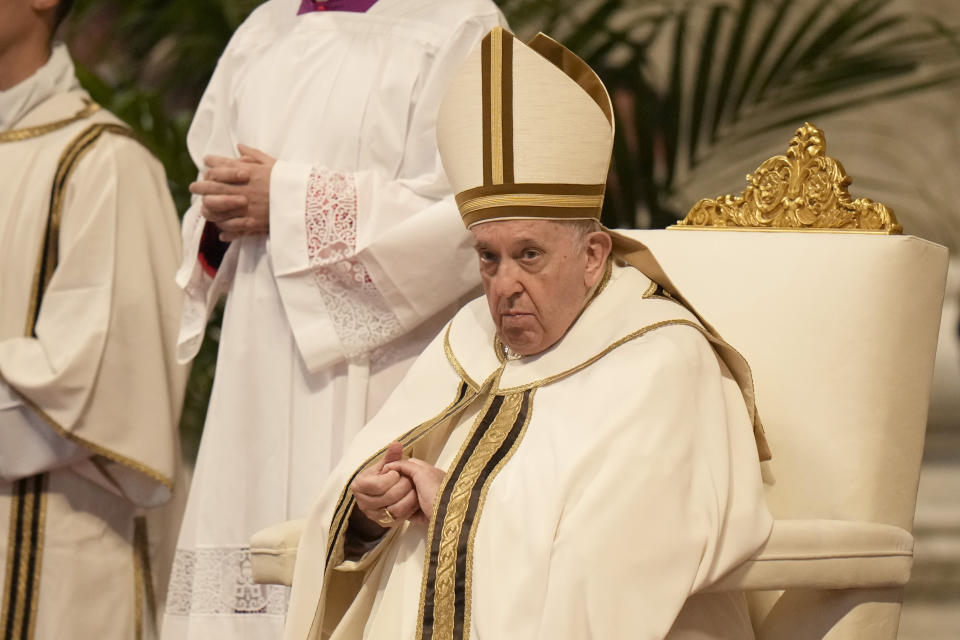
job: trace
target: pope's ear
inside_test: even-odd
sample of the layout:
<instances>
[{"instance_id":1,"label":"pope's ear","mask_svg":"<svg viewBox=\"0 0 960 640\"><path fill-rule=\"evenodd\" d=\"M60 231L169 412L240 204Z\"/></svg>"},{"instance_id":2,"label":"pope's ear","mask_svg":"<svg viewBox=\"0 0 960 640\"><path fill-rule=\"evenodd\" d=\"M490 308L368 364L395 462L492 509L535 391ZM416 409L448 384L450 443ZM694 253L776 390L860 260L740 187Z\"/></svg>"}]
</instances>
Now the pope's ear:
<instances>
[{"instance_id":1,"label":"pope's ear","mask_svg":"<svg viewBox=\"0 0 960 640\"><path fill-rule=\"evenodd\" d=\"M586 259L585 282L588 288L593 286L602 278L608 256L610 255L612 248L612 239L608 234L602 231L597 231L589 234L586 239L585 246Z\"/></svg>"}]
</instances>

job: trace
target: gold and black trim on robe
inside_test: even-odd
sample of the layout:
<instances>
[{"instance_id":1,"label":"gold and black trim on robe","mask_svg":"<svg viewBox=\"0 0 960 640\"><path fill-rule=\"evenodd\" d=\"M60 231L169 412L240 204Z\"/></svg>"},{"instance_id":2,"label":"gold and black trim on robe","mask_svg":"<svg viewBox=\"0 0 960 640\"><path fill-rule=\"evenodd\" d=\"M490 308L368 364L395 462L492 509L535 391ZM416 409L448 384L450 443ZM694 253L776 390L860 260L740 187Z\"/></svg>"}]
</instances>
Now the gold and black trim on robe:
<instances>
[{"instance_id":1,"label":"gold and black trim on robe","mask_svg":"<svg viewBox=\"0 0 960 640\"><path fill-rule=\"evenodd\" d=\"M388 448L389 443L367 459L347 480L339 498L331 523L324 571L336 566L342 562L345 537L350 516L355 505L355 500L350 487L357 475L378 461ZM413 445L436 428L460 412L475 399L478 392L463 380L458 386L455 398L440 414L408 431L397 439L403 447L405 455Z\"/></svg>"},{"instance_id":2,"label":"gold and black trim on robe","mask_svg":"<svg viewBox=\"0 0 960 640\"><path fill-rule=\"evenodd\" d=\"M0 626L3 640L33 640L37 615L46 508L46 473L15 481L12 493L6 576L5 576Z\"/></svg>"},{"instance_id":3,"label":"gold and black trim on robe","mask_svg":"<svg viewBox=\"0 0 960 640\"><path fill-rule=\"evenodd\" d=\"M71 117L40 125L0 132L0 143L17 142L35 138L56 131L88 117L102 108L98 104L87 101L82 108Z\"/></svg>"},{"instance_id":4,"label":"gold and black trim on robe","mask_svg":"<svg viewBox=\"0 0 960 640\"><path fill-rule=\"evenodd\" d=\"M142 640L147 632L144 628L145 622L149 630L156 630L157 608L149 551L149 537L148 524L145 516L136 516L134 520L133 542L132 546L135 600L134 625L134 640Z\"/></svg>"},{"instance_id":5,"label":"gold and black trim on robe","mask_svg":"<svg viewBox=\"0 0 960 640\"><path fill-rule=\"evenodd\" d=\"M678 304L680 304L663 286L651 280L651 283L642 296L642 299L663 299Z\"/></svg>"},{"instance_id":6,"label":"gold and black trim on robe","mask_svg":"<svg viewBox=\"0 0 960 640\"><path fill-rule=\"evenodd\" d=\"M483 139L483 182L484 186L514 183L513 138L513 35L499 27L495 27L481 42L481 55Z\"/></svg>"},{"instance_id":7,"label":"gold and black trim on robe","mask_svg":"<svg viewBox=\"0 0 960 640\"><path fill-rule=\"evenodd\" d=\"M33 640L38 606L40 578L45 527L47 474L39 474L15 482L11 498L10 528L8 536L7 565L0 616L0 630L3 640ZM60 156L52 187L43 246L38 258L24 332L26 336L35 336L42 299L58 263L60 218L62 213L64 194L69 178L80 159L105 131L133 137L131 130L119 125L101 123L92 125L83 131L69 143ZM87 445L100 454L102 449L67 433L24 395L24 402L61 434ZM80 114L64 122L63 126L79 119ZM96 110L92 108L82 118Z\"/></svg>"},{"instance_id":8,"label":"gold and black trim on robe","mask_svg":"<svg viewBox=\"0 0 960 640\"><path fill-rule=\"evenodd\" d=\"M99 122L88 127L70 142L61 154L51 189L46 227L43 246L35 272L27 321L26 335L35 337L35 327L39 314L41 298L48 285L58 262L59 254L59 233L66 189L69 180L78 163L103 133L108 132L131 137L136 137L129 129L120 125Z\"/></svg>"},{"instance_id":9,"label":"gold and black trim on robe","mask_svg":"<svg viewBox=\"0 0 960 640\"><path fill-rule=\"evenodd\" d=\"M59 238L62 215L69 180L80 161L104 133L111 133L138 140L137 136L127 127L111 123L95 123L83 130L65 147L59 159L51 190L43 245L35 269L25 329L26 337L36 336L36 325L39 319L43 295L49 285L57 266L59 258ZM23 402L61 436L81 444L95 453L138 472L172 490L174 481L157 471L127 457L79 437L63 428L27 396L21 395Z\"/></svg>"},{"instance_id":10,"label":"gold and black trim on robe","mask_svg":"<svg viewBox=\"0 0 960 640\"><path fill-rule=\"evenodd\" d=\"M470 637L473 554L475 536L490 485L520 444L529 422L534 388L517 393L492 395L450 468L439 493L427 534L427 545L416 640L462 640Z\"/></svg>"}]
</instances>

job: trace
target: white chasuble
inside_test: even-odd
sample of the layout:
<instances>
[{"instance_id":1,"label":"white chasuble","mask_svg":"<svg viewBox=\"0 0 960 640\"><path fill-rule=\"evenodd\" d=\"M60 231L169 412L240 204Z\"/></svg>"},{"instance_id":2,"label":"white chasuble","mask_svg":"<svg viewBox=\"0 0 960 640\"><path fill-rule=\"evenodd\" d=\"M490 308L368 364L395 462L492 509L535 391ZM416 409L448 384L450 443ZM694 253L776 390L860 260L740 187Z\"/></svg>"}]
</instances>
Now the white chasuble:
<instances>
[{"instance_id":1,"label":"white chasuble","mask_svg":"<svg viewBox=\"0 0 960 640\"><path fill-rule=\"evenodd\" d=\"M182 360L195 356L211 309L227 293L215 379L172 578L163 634L171 640L222 638L274 638L281 635L289 589L255 584L250 580L248 540L254 532L276 522L305 516L346 445L379 407L417 355L479 283L469 234L463 228L436 149L435 117L446 84L471 49L503 16L488 0L379 0L365 13L319 11L297 16L298 0L272 0L261 5L234 34L199 105L187 141L198 168L206 155L237 156L238 142L258 148L278 159L270 178L270 236L249 236L231 243L213 260L203 252L210 234L196 201L183 219L184 259L177 277L186 294L178 349Z\"/></svg>"},{"instance_id":2,"label":"white chasuble","mask_svg":"<svg viewBox=\"0 0 960 640\"><path fill-rule=\"evenodd\" d=\"M768 537L773 521L765 506L752 422L738 385L710 345L694 316L631 266L614 266L609 281L560 341L544 353L511 361L502 358L485 298L464 307L412 367L379 414L360 432L331 476L307 524L298 554L286 639L560 639L752 638L743 597L697 594L756 551ZM398 438L407 453L447 470L429 525L406 523L389 531L378 545L361 557L348 557L344 548L353 498L347 488L352 477Z\"/></svg>"},{"instance_id":3,"label":"white chasuble","mask_svg":"<svg viewBox=\"0 0 960 640\"><path fill-rule=\"evenodd\" d=\"M187 370L174 361L181 293L172 281L180 251L176 216L162 167L114 116L98 108L78 85L66 47L57 45L49 62L35 74L0 97L5 117L0 133L0 501L0 635L21 640L60 638L120 640L153 636L155 610L162 605L179 517L177 497L186 491L176 480L179 473L178 419Z\"/></svg>"}]
</instances>

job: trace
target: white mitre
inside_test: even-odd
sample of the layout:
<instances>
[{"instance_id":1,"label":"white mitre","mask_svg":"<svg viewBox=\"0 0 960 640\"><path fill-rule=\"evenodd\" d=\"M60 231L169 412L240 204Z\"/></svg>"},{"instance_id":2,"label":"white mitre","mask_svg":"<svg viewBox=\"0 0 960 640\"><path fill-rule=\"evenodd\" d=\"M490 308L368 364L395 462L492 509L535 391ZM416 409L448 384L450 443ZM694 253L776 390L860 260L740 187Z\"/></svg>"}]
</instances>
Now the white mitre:
<instances>
[{"instance_id":1,"label":"white mitre","mask_svg":"<svg viewBox=\"0 0 960 640\"><path fill-rule=\"evenodd\" d=\"M439 110L437 125L438 148L463 221L468 228L480 223L510 219L599 220L613 145L614 119L610 97L599 77L584 61L550 37L539 34L526 44L500 27L495 27L469 55L450 83ZM637 268L697 316L719 356L739 384L752 420L760 460L771 458L756 407L750 365L695 310L673 284L648 248L639 242L610 230L614 256Z\"/></svg>"},{"instance_id":2,"label":"white mitre","mask_svg":"<svg viewBox=\"0 0 960 640\"><path fill-rule=\"evenodd\" d=\"M526 45L498 26L483 39L452 80L438 114L438 144L446 173L455 191L457 203L466 227L492 219L540 218L563 219L599 219L613 144L613 114L609 96L600 80L588 65L554 40L540 33Z\"/></svg>"}]
</instances>

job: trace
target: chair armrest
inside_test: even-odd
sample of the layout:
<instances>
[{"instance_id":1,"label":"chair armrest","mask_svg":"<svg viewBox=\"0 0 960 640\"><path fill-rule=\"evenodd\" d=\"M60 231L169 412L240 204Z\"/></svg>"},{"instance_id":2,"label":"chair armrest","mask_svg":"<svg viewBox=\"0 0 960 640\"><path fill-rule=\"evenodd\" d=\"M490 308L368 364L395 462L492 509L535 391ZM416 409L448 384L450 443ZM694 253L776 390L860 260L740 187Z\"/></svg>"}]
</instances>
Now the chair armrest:
<instances>
[{"instance_id":1,"label":"chair armrest","mask_svg":"<svg viewBox=\"0 0 960 640\"><path fill-rule=\"evenodd\" d=\"M879 588L903 586L909 581L913 558L913 536L897 526L868 522L833 520L798 520L776 520L767 543L754 556L709 587L706 591L754 590Z\"/></svg>"},{"instance_id":2,"label":"chair armrest","mask_svg":"<svg viewBox=\"0 0 960 640\"><path fill-rule=\"evenodd\" d=\"M305 524L305 518L276 524L256 532L250 539L250 552L253 581L260 584L277 584L290 586L292 582L298 546Z\"/></svg>"}]
</instances>

